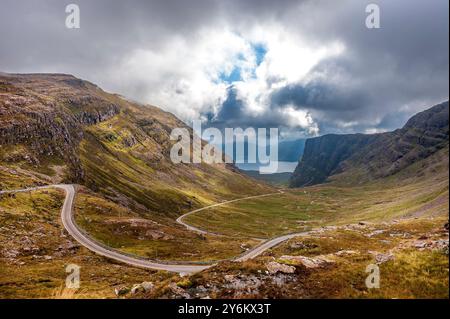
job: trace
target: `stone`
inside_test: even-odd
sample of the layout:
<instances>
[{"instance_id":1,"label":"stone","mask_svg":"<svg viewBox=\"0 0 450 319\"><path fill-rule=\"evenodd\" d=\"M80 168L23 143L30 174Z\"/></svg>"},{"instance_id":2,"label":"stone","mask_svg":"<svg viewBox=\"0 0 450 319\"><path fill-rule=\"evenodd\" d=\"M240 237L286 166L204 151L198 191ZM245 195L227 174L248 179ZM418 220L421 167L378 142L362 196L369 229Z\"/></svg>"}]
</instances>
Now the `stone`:
<instances>
[{"instance_id":1,"label":"stone","mask_svg":"<svg viewBox=\"0 0 450 319\"><path fill-rule=\"evenodd\" d=\"M271 261L273 262L270 262L266 265L267 269L270 274L275 274L279 272L284 273L290 274L295 273L295 267L287 265L282 264L277 262Z\"/></svg>"},{"instance_id":2,"label":"stone","mask_svg":"<svg viewBox=\"0 0 450 319\"><path fill-rule=\"evenodd\" d=\"M448 249L449 244L449 240L447 239L438 239L440 240L435 240L431 241L430 245L432 249L434 249L441 250L446 248Z\"/></svg>"},{"instance_id":3,"label":"stone","mask_svg":"<svg viewBox=\"0 0 450 319\"><path fill-rule=\"evenodd\" d=\"M387 253L385 254L374 251L369 251L369 253L375 256L375 260L377 264L381 264L394 259L394 255L390 253Z\"/></svg>"},{"instance_id":4,"label":"stone","mask_svg":"<svg viewBox=\"0 0 450 319\"><path fill-rule=\"evenodd\" d=\"M170 283L168 287L172 292L173 293L177 296L186 299L190 299L191 297L184 289L176 285L178 284L174 283Z\"/></svg>"},{"instance_id":5,"label":"stone","mask_svg":"<svg viewBox=\"0 0 450 319\"><path fill-rule=\"evenodd\" d=\"M367 237L371 237L381 234L385 232L385 230L376 230L372 232L367 235Z\"/></svg>"},{"instance_id":6,"label":"stone","mask_svg":"<svg viewBox=\"0 0 450 319\"><path fill-rule=\"evenodd\" d=\"M136 294L140 292L145 292L145 290L142 286L141 284L137 284L133 285L133 286L130 291L132 295Z\"/></svg>"},{"instance_id":7,"label":"stone","mask_svg":"<svg viewBox=\"0 0 450 319\"><path fill-rule=\"evenodd\" d=\"M3 256L6 258L15 258L20 254L19 251L18 251L14 249L10 250L4 250L3 252Z\"/></svg>"},{"instance_id":8,"label":"stone","mask_svg":"<svg viewBox=\"0 0 450 319\"><path fill-rule=\"evenodd\" d=\"M260 279L257 277L253 275L248 276L242 275L240 276L234 276L228 277L229 280L227 284L223 285L223 287L237 291L247 291L251 290L254 291L260 287L262 283Z\"/></svg>"},{"instance_id":9,"label":"stone","mask_svg":"<svg viewBox=\"0 0 450 319\"><path fill-rule=\"evenodd\" d=\"M145 292L149 292L153 290L154 288L154 284L151 282L142 282L141 285Z\"/></svg>"},{"instance_id":10,"label":"stone","mask_svg":"<svg viewBox=\"0 0 450 319\"><path fill-rule=\"evenodd\" d=\"M289 256L285 255L280 257L280 260L284 260L287 261L292 264L305 266L307 268L316 268L325 266L328 264L334 263L334 261L325 256L320 256L313 258L302 256Z\"/></svg>"},{"instance_id":11,"label":"stone","mask_svg":"<svg viewBox=\"0 0 450 319\"><path fill-rule=\"evenodd\" d=\"M130 292L130 289L128 287L124 286L120 287L118 287L114 289L116 296L121 296L125 295Z\"/></svg>"},{"instance_id":12,"label":"stone","mask_svg":"<svg viewBox=\"0 0 450 319\"><path fill-rule=\"evenodd\" d=\"M414 247L416 248L423 249L421 248L426 248L427 244L425 241L417 241L414 243Z\"/></svg>"}]
</instances>

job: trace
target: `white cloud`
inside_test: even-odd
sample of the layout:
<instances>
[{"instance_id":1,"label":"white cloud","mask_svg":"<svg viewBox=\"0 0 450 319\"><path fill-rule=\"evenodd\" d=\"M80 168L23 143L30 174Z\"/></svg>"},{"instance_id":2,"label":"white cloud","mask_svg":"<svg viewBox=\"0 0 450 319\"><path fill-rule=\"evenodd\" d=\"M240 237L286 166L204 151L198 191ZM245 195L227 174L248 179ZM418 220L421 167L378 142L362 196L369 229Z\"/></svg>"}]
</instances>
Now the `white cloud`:
<instances>
[{"instance_id":1,"label":"white cloud","mask_svg":"<svg viewBox=\"0 0 450 319\"><path fill-rule=\"evenodd\" d=\"M120 91L129 92L133 97L151 104L159 106L174 113L184 120L189 122L194 119L199 119L201 114L210 111L216 111L225 98L228 84L219 79L220 74L228 74L237 66L246 73L255 67L255 60L249 43L234 33L227 31L209 31L199 33L195 41L186 41L180 38L168 39L164 47L157 51L142 49L135 50L128 54L110 74L111 81L110 86L114 86L119 81Z\"/></svg>"},{"instance_id":2,"label":"white cloud","mask_svg":"<svg viewBox=\"0 0 450 319\"><path fill-rule=\"evenodd\" d=\"M134 98L163 108L175 114L188 123L195 119L202 119L202 114L210 113L217 114L227 95L227 88L230 84L220 76L230 76L234 69L239 69L241 79L233 82L238 98L243 101L244 113L250 117L263 116L270 112L269 103L269 96L277 87L299 81L322 59L342 52L343 47L335 43L317 48L310 47L298 37L277 26L266 27L263 33L257 31L258 27L241 34L228 29L202 30L189 40L179 37L168 38L162 47L155 49L136 49L127 54L110 73L108 86L120 92L125 92ZM318 129L311 116L303 111L298 111L291 107L280 113L287 126L304 129L316 133ZM257 44L264 46L266 53L258 66L257 57L253 47Z\"/></svg>"},{"instance_id":3,"label":"white cloud","mask_svg":"<svg viewBox=\"0 0 450 319\"><path fill-rule=\"evenodd\" d=\"M382 133L387 131L386 129L374 128L368 128L366 129L365 129L364 133L367 134L371 134Z\"/></svg>"},{"instance_id":4,"label":"white cloud","mask_svg":"<svg viewBox=\"0 0 450 319\"><path fill-rule=\"evenodd\" d=\"M292 106L287 107L279 110L279 111L286 122L287 126L293 127L297 127L305 129L309 134L314 136L319 134L319 130L318 125L313 120L310 113L304 110L300 110L296 109Z\"/></svg>"}]
</instances>

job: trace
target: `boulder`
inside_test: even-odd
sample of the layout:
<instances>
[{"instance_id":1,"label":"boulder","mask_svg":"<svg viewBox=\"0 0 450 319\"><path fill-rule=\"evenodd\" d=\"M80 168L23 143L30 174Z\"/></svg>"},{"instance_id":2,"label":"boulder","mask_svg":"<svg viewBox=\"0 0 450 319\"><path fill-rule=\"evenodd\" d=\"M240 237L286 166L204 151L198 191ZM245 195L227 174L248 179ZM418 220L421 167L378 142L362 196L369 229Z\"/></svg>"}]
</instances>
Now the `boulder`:
<instances>
[{"instance_id":1,"label":"boulder","mask_svg":"<svg viewBox=\"0 0 450 319\"><path fill-rule=\"evenodd\" d=\"M144 290L145 292L149 292L153 290L154 288L154 284L151 282L143 282L142 281L141 286Z\"/></svg>"},{"instance_id":2,"label":"boulder","mask_svg":"<svg viewBox=\"0 0 450 319\"><path fill-rule=\"evenodd\" d=\"M125 295L130 292L130 289L128 287L124 286L120 287L118 287L114 289L116 296L121 296Z\"/></svg>"},{"instance_id":3,"label":"boulder","mask_svg":"<svg viewBox=\"0 0 450 319\"><path fill-rule=\"evenodd\" d=\"M415 242L414 245L415 248L422 249L427 247L427 242L418 240L418 241Z\"/></svg>"},{"instance_id":4,"label":"boulder","mask_svg":"<svg viewBox=\"0 0 450 319\"><path fill-rule=\"evenodd\" d=\"M133 285L133 286L130 291L132 295L142 292L145 292L145 290L142 286L141 284L137 284Z\"/></svg>"},{"instance_id":5,"label":"boulder","mask_svg":"<svg viewBox=\"0 0 450 319\"><path fill-rule=\"evenodd\" d=\"M372 232L367 235L367 237L371 237L379 235L384 233L386 231L384 230L376 230Z\"/></svg>"},{"instance_id":6,"label":"boulder","mask_svg":"<svg viewBox=\"0 0 450 319\"><path fill-rule=\"evenodd\" d=\"M266 265L267 269L270 274L275 274L279 272L284 273L290 274L295 273L295 267L287 265L282 264L277 262L271 261L273 262L270 262Z\"/></svg>"},{"instance_id":7,"label":"boulder","mask_svg":"<svg viewBox=\"0 0 450 319\"><path fill-rule=\"evenodd\" d=\"M176 285L178 284L174 283L170 283L169 286L168 286L172 293L177 297L185 299L191 299L191 296L182 288Z\"/></svg>"},{"instance_id":8,"label":"boulder","mask_svg":"<svg viewBox=\"0 0 450 319\"><path fill-rule=\"evenodd\" d=\"M291 264L298 265L302 265L306 267L307 268L314 268L323 267L329 264L334 263L334 261L325 256L320 256L313 258L301 256L289 256L285 255L280 257L280 260L286 261L290 263Z\"/></svg>"},{"instance_id":9,"label":"boulder","mask_svg":"<svg viewBox=\"0 0 450 319\"><path fill-rule=\"evenodd\" d=\"M387 254L377 252L375 251L369 251L370 254L374 255L376 263L379 264L381 264L394 259L394 255L390 253L385 253Z\"/></svg>"}]
</instances>

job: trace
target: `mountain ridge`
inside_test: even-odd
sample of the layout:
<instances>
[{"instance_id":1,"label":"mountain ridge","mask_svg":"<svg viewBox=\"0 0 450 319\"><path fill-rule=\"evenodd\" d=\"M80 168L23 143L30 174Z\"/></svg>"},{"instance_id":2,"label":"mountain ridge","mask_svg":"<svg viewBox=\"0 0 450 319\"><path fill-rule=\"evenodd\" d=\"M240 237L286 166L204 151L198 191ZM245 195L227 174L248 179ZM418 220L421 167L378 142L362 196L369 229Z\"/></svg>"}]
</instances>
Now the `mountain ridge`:
<instances>
[{"instance_id":1,"label":"mountain ridge","mask_svg":"<svg viewBox=\"0 0 450 319\"><path fill-rule=\"evenodd\" d=\"M290 183L290 187L308 186L332 181L361 183L367 181L395 174L417 161L425 158L448 145L448 100L417 114L410 118L402 128L391 132L372 134L354 134L340 135L332 134L306 140L305 152L292 177Z\"/></svg>"}]
</instances>

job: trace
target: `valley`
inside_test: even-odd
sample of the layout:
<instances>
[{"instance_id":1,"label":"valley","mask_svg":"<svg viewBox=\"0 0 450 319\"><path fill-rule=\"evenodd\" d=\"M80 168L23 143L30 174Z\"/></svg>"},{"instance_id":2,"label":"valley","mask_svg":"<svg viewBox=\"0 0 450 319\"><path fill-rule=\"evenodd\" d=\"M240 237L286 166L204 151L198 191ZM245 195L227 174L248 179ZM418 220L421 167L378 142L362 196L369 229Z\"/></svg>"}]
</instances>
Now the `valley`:
<instances>
[{"instance_id":1,"label":"valley","mask_svg":"<svg viewBox=\"0 0 450 319\"><path fill-rule=\"evenodd\" d=\"M400 174L381 181L376 181L359 186L337 185L333 183L308 187L301 189L291 189L276 197L266 198L243 202L212 209L188 216L186 220L194 226L235 237L243 237L252 236L264 238L269 238L277 235L311 229L313 227L329 225L337 225L362 221L381 222L407 216L420 216L430 214L437 215L445 215L449 209L447 201L448 195L448 147L435 154L434 158L429 158L426 164L422 163L417 166L427 165L428 171L422 171L420 176L409 177L404 180Z\"/></svg>"},{"instance_id":2,"label":"valley","mask_svg":"<svg viewBox=\"0 0 450 319\"><path fill-rule=\"evenodd\" d=\"M372 298L448 298L448 101L412 117L403 128L392 132L370 135L328 135L306 140L303 157L291 178L291 188L271 185L246 175L231 164L175 164L170 161L170 131L177 126L193 131L174 116L155 107L141 105L104 91L95 85L69 75L53 74L16 75L1 73L0 81L0 298L7 298ZM81 288L77 290L64 288L67 264L78 264L81 268ZM380 265L381 289L369 289L364 282L368 264ZM32 187L45 187L23 192L7 192ZM64 190L46 186L64 184Z\"/></svg>"}]
</instances>

